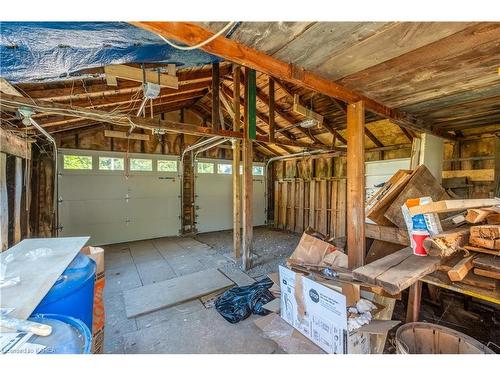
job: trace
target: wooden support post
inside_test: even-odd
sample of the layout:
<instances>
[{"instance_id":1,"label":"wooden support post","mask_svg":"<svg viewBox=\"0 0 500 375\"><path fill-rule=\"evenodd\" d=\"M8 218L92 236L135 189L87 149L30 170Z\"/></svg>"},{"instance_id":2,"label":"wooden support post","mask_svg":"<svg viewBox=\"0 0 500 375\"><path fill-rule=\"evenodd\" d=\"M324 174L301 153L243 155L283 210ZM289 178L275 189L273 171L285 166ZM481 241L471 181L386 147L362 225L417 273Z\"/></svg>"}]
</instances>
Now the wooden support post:
<instances>
[{"instance_id":1,"label":"wooden support post","mask_svg":"<svg viewBox=\"0 0 500 375\"><path fill-rule=\"evenodd\" d=\"M269 76L269 141L274 143L275 139L275 82L273 78Z\"/></svg>"},{"instance_id":2,"label":"wooden support post","mask_svg":"<svg viewBox=\"0 0 500 375\"><path fill-rule=\"evenodd\" d=\"M242 262L243 269L246 270L251 267L251 260L253 236L253 177L252 173L253 151L252 136L255 136L255 126L252 125L256 123L256 112L255 103L256 105L255 88L256 84L255 75L255 71L247 68L245 72L245 93L243 151L243 202L242 223L243 227L242 246L242 251L243 255Z\"/></svg>"},{"instance_id":3,"label":"wooden support post","mask_svg":"<svg viewBox=\"0 0 500 375\"><path fill-rule=\"evenodd\" d=\"M494 196L496 197L500 197L500 134L496 134L494 147L495 157L494 173L495 177Z\"/></svg>"},{"instance_id":4,"label":"wooden support post","mask_svg":"<svg viewBox=\"0 0 500 375\"><path fill-rule=\"evenodd\" d=\"M7 154L0 152L0 251L5 251L8 247L8 225L9 221L8 214L8 199L6 179L6 166Z\"/></svg>"},{"instance_id":5,"label":"wooden support post","mask_svg":"<svg viewBox=\"0 0 500 375\"><path fill-rule=\"evenodd\" d=\"M213 129L215 131L219 131L221 127L220 114L220 99L219 95L220 79L220 74L219 63L213 63L212 66L212 116L211 120Z\"/></svg>"},{"instance_id":6,"label":"wooden support post","mask_svg":"<svg viewBox=\"0 0 500 375\"><path fill-rule=\"evenodd\" d=\"M418 281L411 285L409 289L408 304L407 310L406 323L415 322L419 320L419 315L421 303L422 281Z\"/></svg>"},{"instance_id":7,"label":"wooden support post","mask_svg":"<svg viewBox=\"0 0 500 375\"><path fill-rule=\"evenodd\" d=\"M365 251L365 232L364 228L365 214L365 184L364 161L364 154L365 148L364 139L365 118L364 103L361 101L348 105L347 116L347 237L348 265L351 270L364 265Z\"/></svg>"},{"instance_id":8,"label":"wooden support post","mask_svg":"<svg viewBox=\"0 0 500 375\"><path fill-rule=\"evenodd\" d=\"M234 138L232 142L233 150L233 166L232 168L233 172L232 176L233 190L233 241L234 255L237 260L241 257L241 177L239 172L241 159L240 158L240 140ZM240 131L240 67L235 65L233 68L233 83L235 95L233 97L233 108L234 112L233 121L233 131L238 132Z\"/></svg>"},{"instance_id":9,"label":"wooden support post","mask_svg":"<svg viewBox=\"0 0 500 375\"><path fill-rule=\"evenodd\" d=\"M23 188L23 167L22 165L23 161L20 157L16 157L15 162L15 182L14 193L13 228L13 244L17 244L21 239L21 203Z\"/></svg>"}]
</instances>

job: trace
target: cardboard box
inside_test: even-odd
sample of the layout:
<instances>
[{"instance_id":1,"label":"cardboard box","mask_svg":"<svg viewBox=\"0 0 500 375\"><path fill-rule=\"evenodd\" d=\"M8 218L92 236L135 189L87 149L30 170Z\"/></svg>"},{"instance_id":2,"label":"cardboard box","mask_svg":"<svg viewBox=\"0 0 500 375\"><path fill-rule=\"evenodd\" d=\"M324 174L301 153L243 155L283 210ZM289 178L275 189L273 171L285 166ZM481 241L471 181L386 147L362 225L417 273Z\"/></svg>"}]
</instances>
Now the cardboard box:
<instances>
[{"instance_id":1,"label":"cardboard box","mask_svg":"<svg viewBox=\"0 0 500 375\"><path fill-rule=\"evenodd\" d=\"M104 249L97 247L88 246L81 249L81 252L91 258L96 264L96 271L94 289L93 323L92 332L93 337L92 344L92 352L95 354L103 354L104 333L105 315L103 296L105 283L104 260Z\"/></svg>"},{"instance_id":2,"label":"cardboard box","mask_svg":"<svg viewBox=\"0 0 500 375\"><path fill-rule=\"evenodd\" d=\"M349 333L347 327L347 297L342 293L331 288L326 284L322 284L280 265L279 269L281 293L280 305L281 310L280 315L285 321L327 353L342 354L370 354L370 334L385 334L388 330L397 325L400 321L383 321L375 320L353 332Z\"/></svg>"}]
</instances>

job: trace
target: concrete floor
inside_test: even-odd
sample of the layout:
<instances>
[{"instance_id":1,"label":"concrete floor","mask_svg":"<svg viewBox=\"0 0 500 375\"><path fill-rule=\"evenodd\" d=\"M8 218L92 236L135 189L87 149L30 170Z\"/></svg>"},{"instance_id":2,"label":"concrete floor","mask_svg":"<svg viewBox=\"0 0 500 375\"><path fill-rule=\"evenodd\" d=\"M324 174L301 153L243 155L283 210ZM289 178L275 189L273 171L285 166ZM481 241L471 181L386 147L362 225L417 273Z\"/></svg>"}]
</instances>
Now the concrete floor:
<instances>
[{"instance_id":1,"label":"concrete floor","mask_svg":"<svg viewBox=\"0 0 500 375\"><path fill-rule=\"evenodd\" d=\"M253 322L258 317L252 316L238 324L231 324L224 320L214 308L208 308L198 299L131 319L126 318L123 291L145 285L212 268L218 268L237 283L239 264L232 259L232 231L200 234L196 238L182 237L153 239L105 246L106 285L104 295L106 313L104 353L278 353L282 352L273 341L266 338ZM275 231L264 228L256 228L254 232L255 267L247 273L257 280L272 272L276 272L278 264L283 264L300 240L297 235Z\"/></svg>"}]
</instances>

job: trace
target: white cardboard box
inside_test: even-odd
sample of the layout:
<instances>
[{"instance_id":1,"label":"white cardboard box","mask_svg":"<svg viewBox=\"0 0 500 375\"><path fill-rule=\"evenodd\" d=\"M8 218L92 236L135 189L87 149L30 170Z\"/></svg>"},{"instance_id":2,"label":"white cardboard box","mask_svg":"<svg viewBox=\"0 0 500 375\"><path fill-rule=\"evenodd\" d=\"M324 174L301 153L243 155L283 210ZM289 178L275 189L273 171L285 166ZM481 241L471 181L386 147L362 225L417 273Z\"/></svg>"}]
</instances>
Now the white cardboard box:
<instances>
[{"instance_id":1,"label":"white cardboard box","mask_svg":"<svg viewBox=\"0 0 500 375\"><path fill-rule=\"evenodd\" d=\"M288 323L317 345L328 353L343 354L366 354L370 352L370 334L362 332L348 333L347 326L346 296L297 273L281 265L279 269L281 292L281 317Z\"/></svg>"}]
</instances>

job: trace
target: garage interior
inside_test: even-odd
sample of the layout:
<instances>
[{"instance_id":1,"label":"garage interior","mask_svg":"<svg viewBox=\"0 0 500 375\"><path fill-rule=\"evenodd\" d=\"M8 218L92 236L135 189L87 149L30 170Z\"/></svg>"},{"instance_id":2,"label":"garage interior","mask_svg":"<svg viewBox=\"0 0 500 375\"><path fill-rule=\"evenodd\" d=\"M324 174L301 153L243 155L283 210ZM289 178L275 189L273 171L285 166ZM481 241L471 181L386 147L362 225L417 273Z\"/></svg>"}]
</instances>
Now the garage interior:
<instances>
[{"instance_id":1,"label":"garage interior","mask_svg":"<svg viewBox=\"0 0 500 375\"><path fill-rule=\"evenodd\" d=\"M495 207L494 198L500 196L500 22L228 22L32 23L2 24L1 130L0 168L1 248L4 255L25 239L90 236L86 245L104 248L104 338L102 352L107 354L184 353L290 353L294 350L266 335L256 322L261 316L254 314L234 325L225 320L213 306L218 297L232 286L247 286L278 272L294 253L304 232L321 234L323 239L347 254L346 274L411 246L401 210L397 224L385 218L376 223L367 216L372 198L399 170L417 171L422 164L447 196L434 201L491 202L457 209L454 214L478 207ZM471 284L439 280L439 268L399 291L396 299L385 291L373 298L385 308L379 319L440 324L471 337L495 352L500 352L499 280L486 277ZM183 289L195 289L208 280L215 269L231 283L167 307L153 307L145 313L143 295L157 293L153 285L195 275L205 278L184 284ZM396 353L395 326L371 342L371 353ZM38 50L40 66L27 59L26 46ZM38 37L22 42L27 34L36 32ZM191 51L178 46L199 46ZM490 256L498 263L498 250Z\"/></svg>"}]
</instances>

